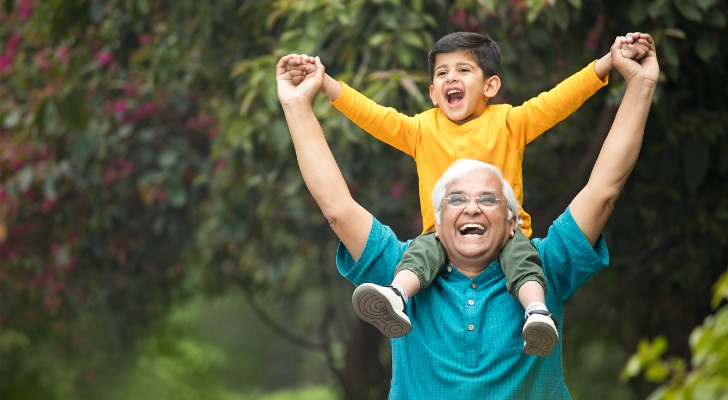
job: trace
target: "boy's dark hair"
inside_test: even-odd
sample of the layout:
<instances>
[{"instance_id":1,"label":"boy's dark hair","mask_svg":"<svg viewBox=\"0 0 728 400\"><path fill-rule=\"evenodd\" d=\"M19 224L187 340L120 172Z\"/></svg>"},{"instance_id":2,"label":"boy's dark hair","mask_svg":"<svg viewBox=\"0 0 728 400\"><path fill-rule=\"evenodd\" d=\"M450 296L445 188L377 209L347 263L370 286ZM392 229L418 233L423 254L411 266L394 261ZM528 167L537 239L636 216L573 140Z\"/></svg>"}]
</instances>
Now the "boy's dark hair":
<instances>
[{"instance_id":1,"label":"boy's dark hair","mask_svg":"<svg viewBox=\"0 0 728 400\"><path fill-rule=\"evenodd\" d=\"M456 32L444 36L435 43L428 55L428 64L431 78L434 78L435 59L438 54L462 51L471 54L483 72L485 78L496 75L498 71L501 59L501 53L500 46L488 36L470 32Z\"/></svg>"}]
</instances>

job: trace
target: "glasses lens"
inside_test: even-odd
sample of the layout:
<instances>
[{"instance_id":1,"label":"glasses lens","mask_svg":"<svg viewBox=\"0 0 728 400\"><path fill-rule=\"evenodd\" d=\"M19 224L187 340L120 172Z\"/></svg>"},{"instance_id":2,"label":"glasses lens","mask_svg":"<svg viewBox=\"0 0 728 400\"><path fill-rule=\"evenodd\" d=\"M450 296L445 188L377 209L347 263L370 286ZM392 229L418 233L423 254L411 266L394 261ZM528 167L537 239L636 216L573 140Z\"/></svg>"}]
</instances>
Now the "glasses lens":
<instances>
[{"instance_id":1,"label":"glasses lens","mask_svg":"<svg viewBox=\"0 0 728 400\"><path fill-rule=\"evenodd\" d=\"M499 198L498 198L494 196L482 196L477 199L477 201L480 206L489 208L496 207L499 203Z\"/></svg>"},{"instance_id":2,"label":"glasses lens","mask_svg":"<svg viewBox=\"0 0 728 400\"><path fill-rule=\"evenodd\" d=\"M450 196L445 198L446 202L449 207L456 208L463 208L467 205L468 200L467 196L461 195L452 195Z\"/></svg>"},{"instance_id":3,"label":"glasses lens","mask_svg":"<svg viewBox=\"0 0 728 400\"><path fill-rule=\"evenodd\" d=\"M472 197L460 194L454 194L445 198L446 204L451 208L465 208L469 202L471 198L474 198L479 207L486 208L493 208L497 207L500 201L498 197L490 195L484 196Z\"/></svg>"}]
</instances>

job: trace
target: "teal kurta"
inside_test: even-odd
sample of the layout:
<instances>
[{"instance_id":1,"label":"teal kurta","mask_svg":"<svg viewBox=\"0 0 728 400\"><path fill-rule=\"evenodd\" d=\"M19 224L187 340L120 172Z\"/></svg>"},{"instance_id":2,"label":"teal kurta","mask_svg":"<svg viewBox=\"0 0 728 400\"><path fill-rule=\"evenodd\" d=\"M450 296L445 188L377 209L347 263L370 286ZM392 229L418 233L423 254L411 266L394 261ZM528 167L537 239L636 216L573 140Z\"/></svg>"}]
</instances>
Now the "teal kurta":
<instances>
[{"instance_id":1,"label":"teal kurta","mask_svg":"<svg viewBox=\"0 0 728 400\"><path fill-rule=\"evenodd\" d=\"M427 290L411 298L406 307L413 326L412 333L391 341L393 374L389 399L571 399L563 377L561 340L550 357L538 357L522 354L522 306L506 290L505 277L495 261L475 278L467 278L450 265L446 266ZM539 252L547 280L546 305L558 321L560 336L565 305L574 293L593 275L607 266L610 257L602 236L592 248L567 209L551 226L546 238L531 240ZM375 219L361 258L355 263L344 246L340 244L337 254L337 266L341 274L356 285L367 282L386 285L392 281L394 269L409 243L399 241L391 229Z\"/></svg>"}]
</instances>

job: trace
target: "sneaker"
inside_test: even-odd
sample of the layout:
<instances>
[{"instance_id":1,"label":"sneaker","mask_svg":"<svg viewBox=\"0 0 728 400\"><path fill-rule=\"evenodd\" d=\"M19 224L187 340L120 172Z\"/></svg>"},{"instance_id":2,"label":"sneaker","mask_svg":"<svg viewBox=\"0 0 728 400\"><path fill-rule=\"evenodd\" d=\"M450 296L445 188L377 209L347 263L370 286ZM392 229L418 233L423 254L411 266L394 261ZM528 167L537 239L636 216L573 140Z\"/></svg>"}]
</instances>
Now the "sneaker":
<instances>
[{"instance_id":1,"label":"sneaker","mask_svg":"<svg viewBox=\"0 0 728 400\"><path fill-rule=\"evenodd\" d=\"M354 310L359 318L375 326L381 333L390 338L395 338L403 336L411 331L411 323L404 311L404 300L398 290L390 286L381 286L369 283L364 283L356 288L352 296L352 301Z\"/></svg>"},{"instance_id":2,"label":"sneaker","mask_svg":"<svg viewBox=\"0 0 728 400\"><path fill-rule=\"evenodd\" d=\"M549 312L537 310L530 313L527 318L522 332L522 336L524 340L524 344L523 353L538 356L550 356L553 350L556 346L558 342L558 333L555 320Z\"/></svg>"}]
</instances>

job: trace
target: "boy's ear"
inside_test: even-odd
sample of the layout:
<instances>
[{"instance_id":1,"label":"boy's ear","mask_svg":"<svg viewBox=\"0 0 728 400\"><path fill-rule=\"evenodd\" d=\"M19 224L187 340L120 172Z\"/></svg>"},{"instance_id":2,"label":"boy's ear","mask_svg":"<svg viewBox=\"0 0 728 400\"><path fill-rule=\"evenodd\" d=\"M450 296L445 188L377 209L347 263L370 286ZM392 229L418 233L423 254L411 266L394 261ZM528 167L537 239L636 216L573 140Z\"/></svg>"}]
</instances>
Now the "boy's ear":
<instances>
[{"instance_id":1,"label":"boy's ear","mask_svg":"<svg viewBox=\"0 0 728 400\"><path fill-rule=\"evenodd\" d=\"M484 88L484 95L488 98L492 98L496 96L501 86L501 81L498 75L492 75L486 82Z\"/></svg>"},{"instance_id":2,"label":"boy's ear","mask_svg":"<svg viewBox=\"0 0 728 400\"><path fill-rule=\"evenodd\" d=\"M437 107L438 106L436 97L434 95L434 86L432 85L430 85L429 90L431 100L433 104L433 106Z\"/></svg>"}]
</instances>

